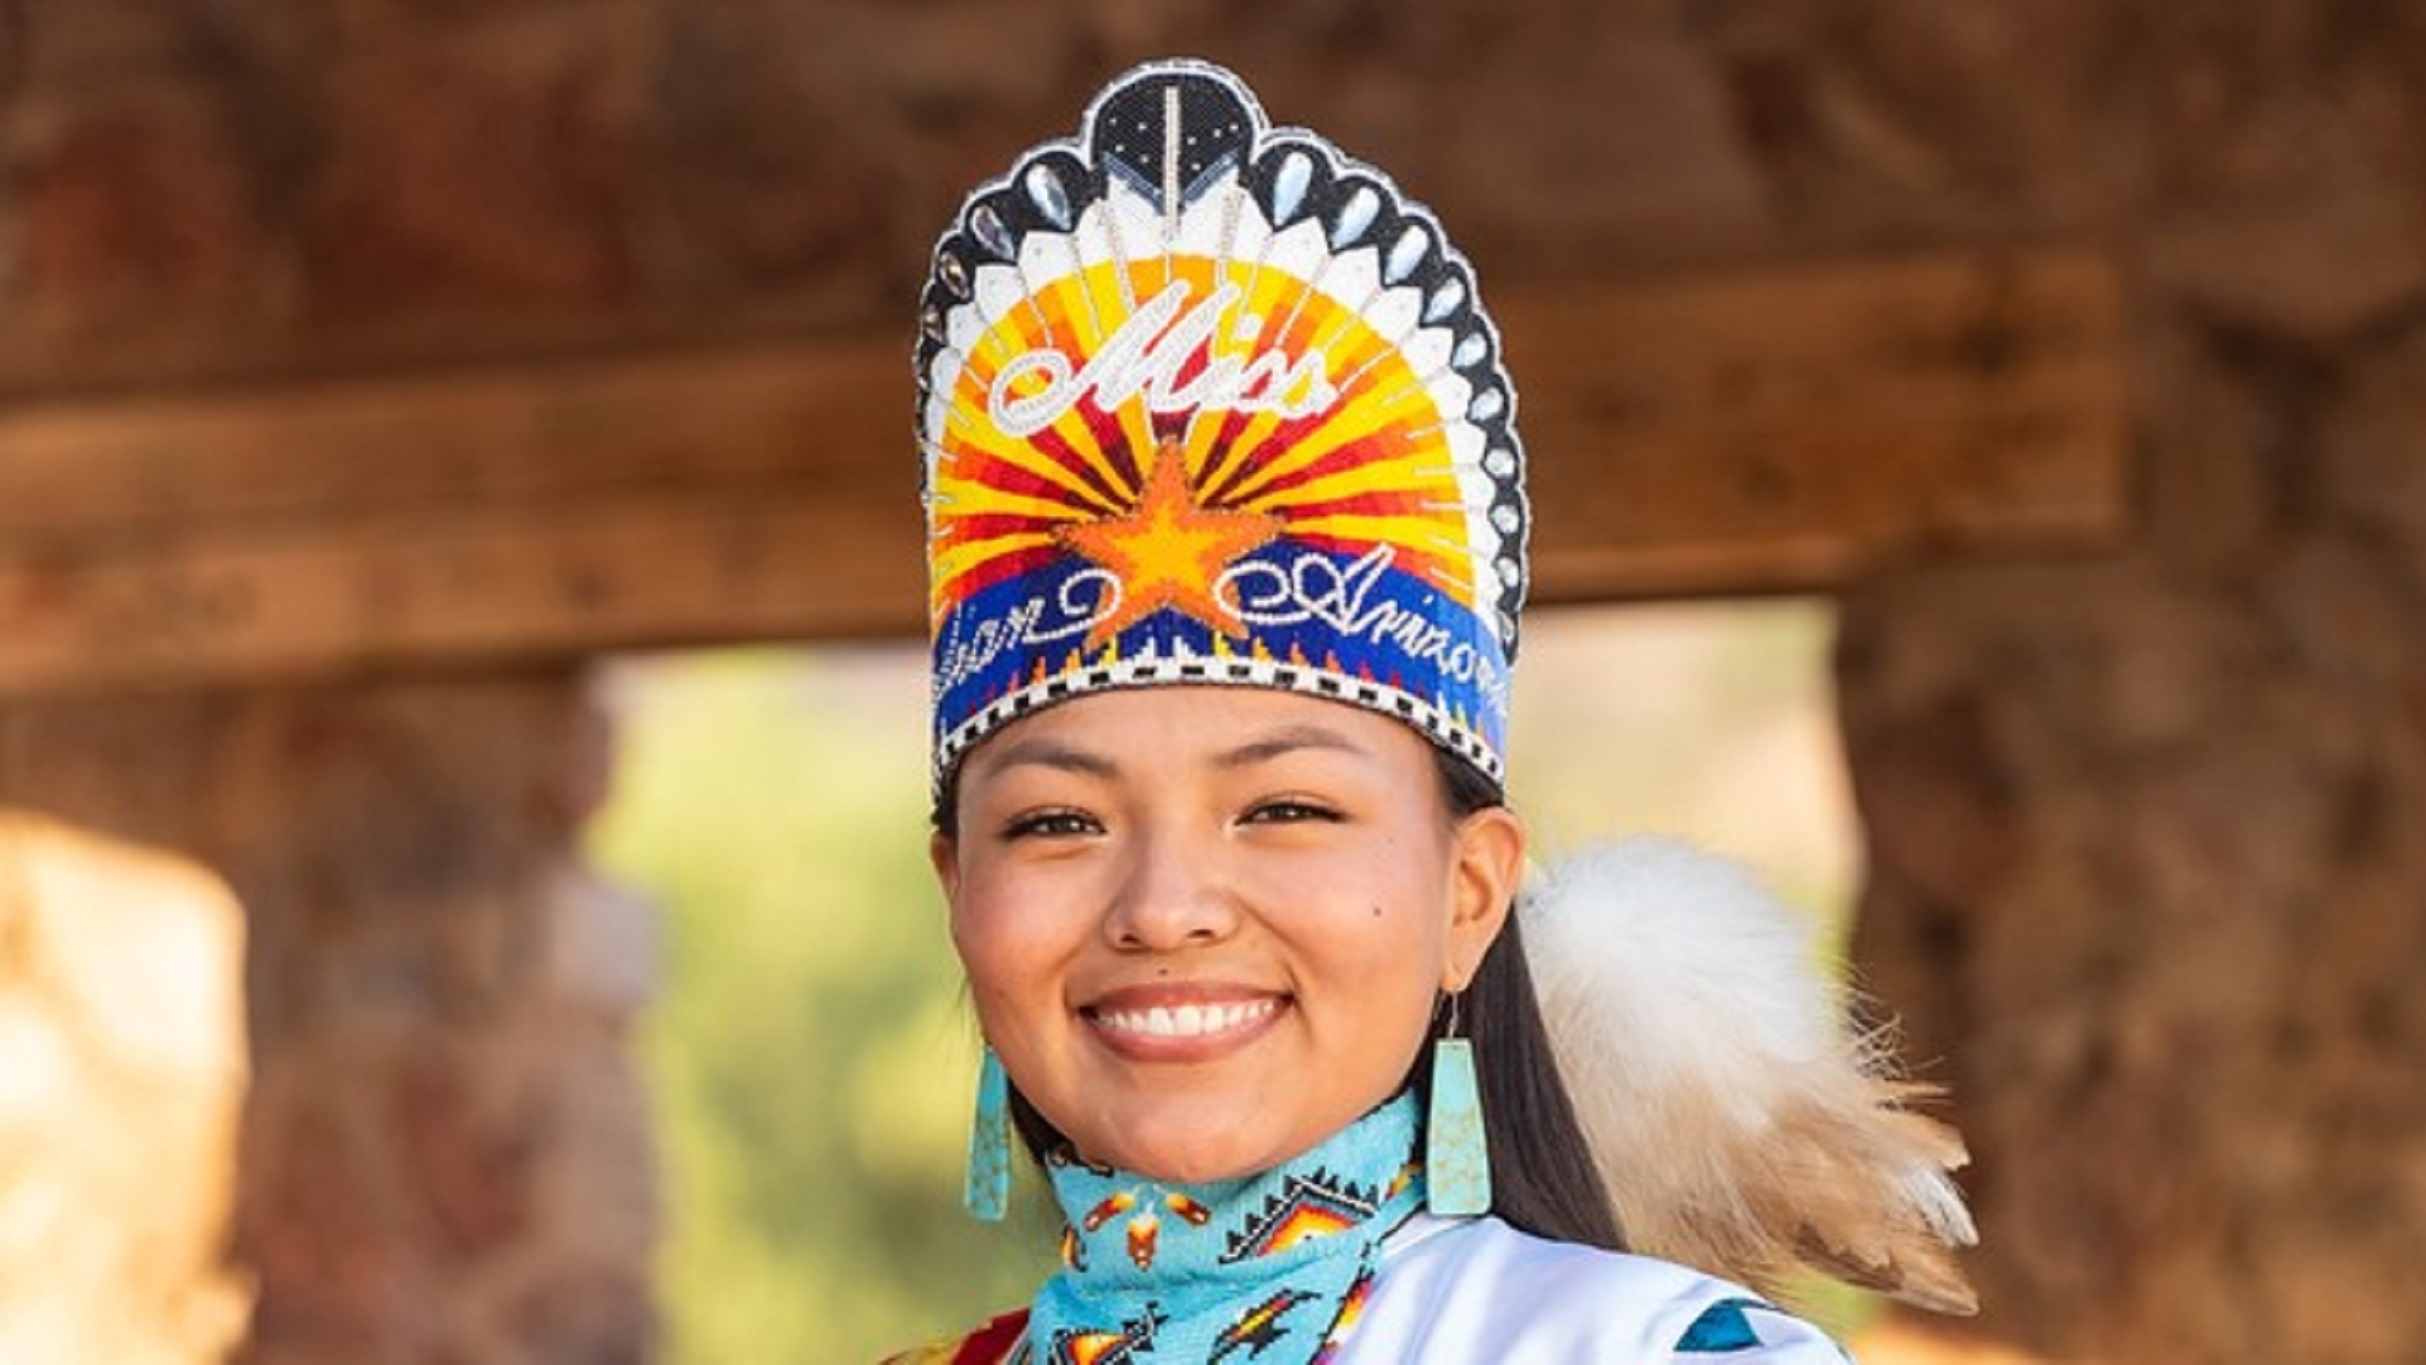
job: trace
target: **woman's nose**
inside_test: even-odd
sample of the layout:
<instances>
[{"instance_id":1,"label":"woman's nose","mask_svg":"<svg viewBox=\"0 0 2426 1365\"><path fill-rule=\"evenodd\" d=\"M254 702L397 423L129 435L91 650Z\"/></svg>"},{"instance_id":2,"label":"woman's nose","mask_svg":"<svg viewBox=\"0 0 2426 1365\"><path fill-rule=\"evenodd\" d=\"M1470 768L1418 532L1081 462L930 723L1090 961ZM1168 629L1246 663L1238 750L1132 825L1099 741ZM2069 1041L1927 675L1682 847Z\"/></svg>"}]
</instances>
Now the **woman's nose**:
<instances>
[{"instance_id":1,"label":"woman's nose","mask_svg":"<svg viewBox=\"0 0 2426 1365\"><path fill-rule=\"evenodd\" d=\"M1115 947L1131 951L1163 951L1220 941L1235 929L1240 911L1227 877L1223 874L1218 849L1175 832L1159 832L1138 838L1132 845L1127 867L1106 913L1105 928Z\"/></svg>"}]
</instances>

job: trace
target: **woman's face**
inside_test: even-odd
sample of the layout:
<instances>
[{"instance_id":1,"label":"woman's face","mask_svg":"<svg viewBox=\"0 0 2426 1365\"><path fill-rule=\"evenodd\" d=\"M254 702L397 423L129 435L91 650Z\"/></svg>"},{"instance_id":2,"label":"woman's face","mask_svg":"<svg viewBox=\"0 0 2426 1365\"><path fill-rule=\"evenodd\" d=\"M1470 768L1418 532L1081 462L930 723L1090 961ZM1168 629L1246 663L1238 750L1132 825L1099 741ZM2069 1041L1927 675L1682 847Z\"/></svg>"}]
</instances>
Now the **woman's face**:
<instances>
[{"instance_id":1,"label":"woman's face","mask_svg":"<svg viewBox=\"0 0 2426 1365\"><path fill-rule=\"evenodd\" d=\"M936 837L933 854L983 1030L1015 1084L1087 1157L1167 1180L1192 1182L1250 1174L1304 1151L1396 1092L1422 1042L1438 992L1463 989L1503 919L1522 863L1523 833L1512 814L1493 808L1452 824L1427 742L1399 722L1339 703L1257 688L1163 687L1092 694L1028 717L987 740L961 765L955 838Z\"/></svg>"}]
</instances>

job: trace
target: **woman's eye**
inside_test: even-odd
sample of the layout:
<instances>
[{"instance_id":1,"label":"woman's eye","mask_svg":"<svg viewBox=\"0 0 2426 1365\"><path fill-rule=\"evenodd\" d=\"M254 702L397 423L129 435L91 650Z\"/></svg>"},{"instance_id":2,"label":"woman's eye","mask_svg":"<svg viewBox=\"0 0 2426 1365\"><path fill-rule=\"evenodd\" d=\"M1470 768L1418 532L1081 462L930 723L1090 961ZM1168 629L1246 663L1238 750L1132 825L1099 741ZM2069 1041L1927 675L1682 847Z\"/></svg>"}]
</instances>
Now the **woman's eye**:
<instances>
[{"instance_id":1,"label":"woman's eye","mask_svg":"<svg viewBox=\"0 0 2426 1365\"><path fill-rule=\"evenodd\" d=\"M1259 804L1248 811L1244 818L1246 823L1298 823L1316 821L1335 821L1340 818L1338 813L1330 808L1310 802L1294 800L1278 800Z\"/></svg>"},{"instance_id":2,"label":"woman's eye","mask_svg":"<svg viewBox=\"0 0 2426 1365\"><path fill-rule=\"evenodd\" d=\"M1091 817L1082 812L1066 810L1046 810L1019 816L1007 823L1003 832L1006 839L1072 837L1098 832L1101 826Z\"/></svg>"}]
</instances>

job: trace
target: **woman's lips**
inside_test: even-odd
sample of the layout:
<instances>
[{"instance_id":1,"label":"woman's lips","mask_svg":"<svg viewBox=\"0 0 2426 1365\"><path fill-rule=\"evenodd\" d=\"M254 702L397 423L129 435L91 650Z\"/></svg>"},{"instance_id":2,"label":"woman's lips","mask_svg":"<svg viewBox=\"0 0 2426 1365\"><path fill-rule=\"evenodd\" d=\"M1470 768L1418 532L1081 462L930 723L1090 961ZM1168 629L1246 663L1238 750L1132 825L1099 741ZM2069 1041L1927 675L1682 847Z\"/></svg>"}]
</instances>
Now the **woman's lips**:
<instances>
[{"instance_id":1,"label":"woman's lips","mask_svg":"<svg viewBox=\"0 0 2426 1365\"><path fill-rule=\"evenodd\" d=\"M1210 996L1167 988L1159 990L1123 992L1101 999L1080 1012L1112 1050L1139 1060L1200 1061L1242 1046L1266 1030L1287 1004L1286 996L1225 994Z\"/></svg>"}]
</instances>

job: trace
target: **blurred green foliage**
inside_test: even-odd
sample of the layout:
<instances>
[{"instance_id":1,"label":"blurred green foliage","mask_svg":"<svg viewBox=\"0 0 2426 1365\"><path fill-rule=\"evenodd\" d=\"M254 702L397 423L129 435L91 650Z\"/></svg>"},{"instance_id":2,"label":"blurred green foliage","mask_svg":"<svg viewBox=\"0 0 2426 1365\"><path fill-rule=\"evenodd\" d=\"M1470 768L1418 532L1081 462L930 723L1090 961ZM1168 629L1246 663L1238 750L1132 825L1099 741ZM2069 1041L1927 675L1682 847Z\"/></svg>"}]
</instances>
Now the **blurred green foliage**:
<instances>
[{"instance_id":1,"label":"blurred green foliage","mask_svg":"<svg viewBox=\"0 0 2426 1365\"><path fill-rule=\"evenodd\" d=\"M963 1215L957 1199L977 1053L939 898L927 865L923 668L915 649L849 654L743 653L624 665L610 682L622 743L615 796L592 830L592 854L610 874L653 895L664 913L670 969L644 1032L644 1063L655 1091L671 1225L659 1268L672 1362L869 1361L1023 1302L1043 1272L1049 1236L1033 1222L985 1228Z\"/></svg>"},{"instance_id":2,"label":"blurred green foliage","mask_svg":"<svg viewBox=\"0 0 2426 1365\"><path fill-rule=\"evenodd\" d=\"M907 645L843 650L733 652L624 663L607 680L623 746L613 801L592 829L592 854L609 873L653 895L665 916L670 969L644 1032L672 1221L659 1268L673 1365L722 1365L736 1361L860 1362L967 1327L1025 1300L1049 1267L1050 1231L1033 1181L1022 1175L1025 1206L1002 1228L973 1224L958 1205L976 1039L927 859L924 651ZM1839 917L1850 896L1855 841L1825 678L1832 623L1824 606L1791 600L1751 606L1534 612L1517 681L1512 793L1548 854L1592 838L1656 827L1758 861L1791 898ZM1815 1305L1832 1327L1859 1320L1863 1300L1830 1293Z\"/></svg>"}]
</instances>

